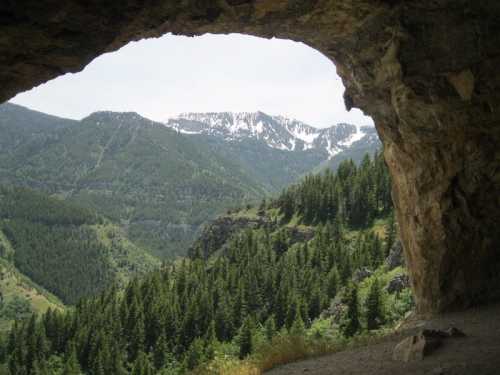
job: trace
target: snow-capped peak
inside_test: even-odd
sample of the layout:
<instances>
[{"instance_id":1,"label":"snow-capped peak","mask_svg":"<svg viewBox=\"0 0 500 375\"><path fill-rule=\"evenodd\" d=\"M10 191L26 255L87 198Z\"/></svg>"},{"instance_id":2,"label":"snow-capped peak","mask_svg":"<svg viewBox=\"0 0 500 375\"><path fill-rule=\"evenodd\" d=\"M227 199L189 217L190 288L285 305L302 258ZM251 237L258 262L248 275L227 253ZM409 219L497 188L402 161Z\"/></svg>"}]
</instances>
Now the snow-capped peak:
<instances>
[{"instance_id":1,"label":"snow-capped peak","mask_svg":"<svg viewBox=\"0 0 500 375\"><path fill-rule=\"evenodd\" d=\"M228 141L240 141L246 139L254 139L262 141L272 148L289 151L301 151L315 149L326 152L329 158L351 146L365 137L368 128L350 124L340 123L324 129L319 129L297 120L279 116L270 116L262 112L242 112L238 113L226 112L209 112L207 113L183 113L176 117L166 120L165 125L182 133L190 135L199 134L221 137Z\"/></svg>"}]
</instances>

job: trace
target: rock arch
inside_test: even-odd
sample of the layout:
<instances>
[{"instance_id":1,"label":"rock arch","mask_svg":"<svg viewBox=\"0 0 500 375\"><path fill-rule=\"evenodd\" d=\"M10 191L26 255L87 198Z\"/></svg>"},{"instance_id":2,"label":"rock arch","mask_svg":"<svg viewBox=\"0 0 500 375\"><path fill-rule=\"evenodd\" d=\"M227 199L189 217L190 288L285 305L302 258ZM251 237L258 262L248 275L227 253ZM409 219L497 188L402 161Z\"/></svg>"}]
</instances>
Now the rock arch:
<instances>
[{"instance_id":1,"label":"rock arch","mask_svg":"<svg viewBox=\"0 0 500 375\"><path fill-rule=\"evenodd\" d=\"M385 156L394 180L394 196L413 287L420 313L437 312L491 298L500 291L500 91L500 3L496 0L426 0L416 1L394 0L126 0L122 1L40 0L17 1L7 0L0 3L0 102L61 74L79 71L96 56L117 49L130 41L171 32L186 35L236 32L265 37L278 37L301 41L320 51L334 61L346 87L345 102L347 107L358 107L373 117L385 147Z\"/></svg>"}]
</instances>

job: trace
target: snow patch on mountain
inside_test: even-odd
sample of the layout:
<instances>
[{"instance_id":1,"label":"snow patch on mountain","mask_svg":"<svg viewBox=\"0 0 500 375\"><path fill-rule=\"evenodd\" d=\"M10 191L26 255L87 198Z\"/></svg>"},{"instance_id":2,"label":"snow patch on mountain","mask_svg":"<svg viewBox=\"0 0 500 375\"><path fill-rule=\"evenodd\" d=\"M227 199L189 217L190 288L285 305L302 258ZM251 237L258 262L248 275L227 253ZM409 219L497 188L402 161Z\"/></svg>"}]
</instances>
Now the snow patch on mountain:
<instances>
[{"instance_id":1,"label":"snow patch on mountain","mask_svg":"<svg viewBox=\"0 0 500 375\"><path fill-rule=\"evenodd\" d=\"M239 113L225 112L211 112L207 113L184 113L169 119L164 124L166 126L188 135L199 134L221 137L227 141L232 141L246 139L256 139L265 142L269 147L289 151L297 151L316 150L325 152L330 158L350 147L355 143L364 139L370 131L370 127L343 123L336 124L328 128L320 129L294 119L290 119L282 116L271 116L261 112L243 112Z\"/></svg>"},{"instance_id":2,"label":"snow patch on mountain","mask_svg":"<svg viewBox=\"0 0 500 375\"><path fill-rule=\"evenodd\" d=\"M339 145L345 147L349 147L354 143L362 139L362 138L367 134L362 131L361 126L355 125L356 129L355 133L351 135L344 141L339 142Z\"/></svg>"}]
</instances>

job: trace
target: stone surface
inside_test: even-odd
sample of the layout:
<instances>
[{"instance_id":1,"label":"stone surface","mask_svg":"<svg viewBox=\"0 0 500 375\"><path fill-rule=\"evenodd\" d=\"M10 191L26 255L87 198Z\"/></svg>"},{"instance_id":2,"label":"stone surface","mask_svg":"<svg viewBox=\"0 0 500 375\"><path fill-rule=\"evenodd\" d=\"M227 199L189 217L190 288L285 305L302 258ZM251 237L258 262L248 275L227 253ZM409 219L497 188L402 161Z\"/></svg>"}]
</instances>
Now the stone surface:
<instances>
[{"instance_id":1,"label":"stone surface","mask_svg":"<svg viewBox=\"0 0 500 375\"><path fill-rule=\"evenodd\" d=\"M449 327L445 332L446 336L452 338L459 338L466 337L465 333L455 327Z\"/></svg>"},{"instance_id":2,"label":"stone surface","mask_svg":"<svg viewBox=\"0 0 500 375\"><path fill-rule=\"evenodd\" d=\"M366 267L361 267L363 268L358 269L355 271L354 272L352 278L355 283L358 283L369 277L373 274L373 271L372 271Z\"/></svg>"},{"instance_id":3,"label":"stone surface","mask_svg":"<svg viewBox=\"0 0 500 375\"><path fill-rule=\"evenodd\" d=\"M188 35L237 32L264 37L278 37L301 41L322 52L335 63L346 87L344 98L347 108L357 107L373 117L384 145L384 154L394 181L393 192L405 255L418 308L424 314L468 305L498 296L500 289L500 232L497 227L500 220L500 73L500 3L496 0L422 0L417 2L390 0L129 0L120 1L40 0L16 1L8 0L0 3L0 102L63 73L79 71L99 54L117 49L132 40L163 35L167 32Z\"/></svg>"},{"instance_id":4,"label":"stone surface","mask_svg":"<svg viewBox=\"0 0 500 375\"><path fill-rule=\"evenodd\" d=\"M415 360L421 360L432 353L437 348L444 344L444 340L452 338L461 338L466 336L462 331L455 327L450 327L444 331L436 329L423 329L417 334L406 338L396 345L393 351L393 360L407 362Z\"/></svg>"},{"instance_id":5,"label":"stone surface","mask_svg":"<svg viewBox=\"0 0 500 375\"><path fill-rule=\"evenodd\" d=\"M325 319L332 318L332 325L338 325L341 321L346 312L348 307L344 302L346 288L342 288L331 301L330 306L325 310L321 314L321 318Z\"/></svg>"},{"instance_id":6,"label":"stone surface","mask_svg":"<svg viewBox=\"0 0 500 375\"><path fill-rule=\"evenodd\" d=\"M408 337L396 345L393 352L393 360L407 362L417 360L423 360L425 356L429 355L442 344L442 337L441 337L433 332L424 331L416 335Z\"/></svg>"},{"instance_id":7,"label":"stone surface","mask_svg":"<svg viewBox=\"0 0 500 375\"><path fill-rule=\"evenodd\" d=\"M389 270L391 270L397 267L404 265L403 250L402 245L400 239L397 239L392 246L386 259L385 258L385 263Z\"/></svg>"},{"instance_id":8,"label":"stone surface","mask_svg":"<svg viewBox=\"0 0 500 375\"><path fill-rule=\"evenodd\" d=\"M208 258L216 251L225 249L229 239L238 234L245 229L254 229L264 227L274 228L274 224L264 216L258 216L254 218L250 217L236 217L229 215L225 216L221 216L214 220L204 227L200 235L188 251L188 255L192 257L199 255L206 259Z\"/></svg>"},{"instance_id":9,"label":"stone surface","mask_svg":"<svg viewBox=\"0 0 500 375\"><path fill-rule=\"evenodd\" d=\"M404 289L409 287L409 279L407 275L397 275L391 280L389 282L386 288L387 292L391 294L395 293L399 293Z\"/></svg>"}]
</instances>

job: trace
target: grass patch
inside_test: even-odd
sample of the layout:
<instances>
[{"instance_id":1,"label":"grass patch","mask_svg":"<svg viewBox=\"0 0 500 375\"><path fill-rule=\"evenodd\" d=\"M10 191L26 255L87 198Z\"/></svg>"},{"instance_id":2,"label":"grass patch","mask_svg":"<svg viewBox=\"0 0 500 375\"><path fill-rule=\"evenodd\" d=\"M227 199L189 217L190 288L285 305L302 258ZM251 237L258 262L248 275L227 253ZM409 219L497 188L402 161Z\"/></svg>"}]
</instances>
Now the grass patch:
<instances>
[{"instance_id":1,"label":"grass patch","mask_svg":"<svg viewBox=\"0 0 500 375\"><path fill-rule=\"evenodd\" d=\"M353 349L375 344L390 338L393 332L392 328L361 334L350 339L343 338L342 336L316 338L309 336L297 336L286 334L279 334L273 338L271 342L266 342L260 345L252 356L244 360L239 360L234 357L224 356L216 358L207 365L191 372L192 375L261 375L265 372L280 366L291 363L336 353L344 350Z\"/></svg>"},{"instance_id":2,"label":"grass patch","mask_svg":"<svg viewBox=\"0 0 500 375\"><path fill-rule=\"evenodd\" d=\"M8 330L15 319L28 317L31 312L42 314L50 308L60 310L65 309L59 299L34 283L27 277L21 274L13 265L0 258L0 291L3 297L1 305L0 316L0 333Z\"/></svg>"}]
</instances>

